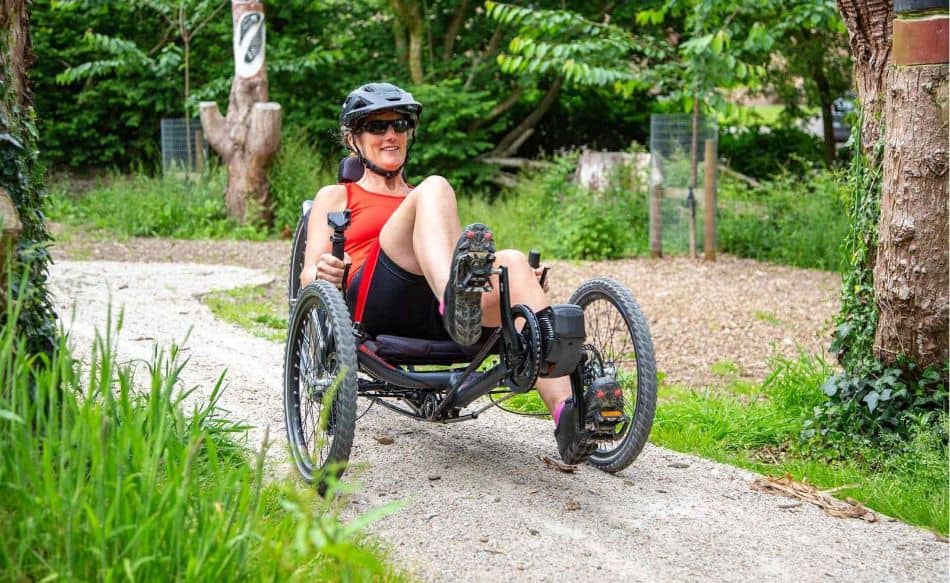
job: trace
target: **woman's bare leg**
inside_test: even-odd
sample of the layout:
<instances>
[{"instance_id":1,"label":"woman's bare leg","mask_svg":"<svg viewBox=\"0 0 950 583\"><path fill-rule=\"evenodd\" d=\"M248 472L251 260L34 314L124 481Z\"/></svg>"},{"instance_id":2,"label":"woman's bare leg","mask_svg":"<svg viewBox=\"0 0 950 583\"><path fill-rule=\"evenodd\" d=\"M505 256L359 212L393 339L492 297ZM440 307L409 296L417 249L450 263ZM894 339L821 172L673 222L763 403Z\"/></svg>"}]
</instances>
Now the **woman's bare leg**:
<instances>
[{"instance_id":1,"label":"woman's bare leg","mask_svg":"<svg viewBox=\"0 0 950 583\"><path fill-rule=\"evenodd\" d=\"M379 239L382 250L400 267L411 273L424 276L437 298L442 298L448 281L453 252L461 231L458 215L455 193L450 184L442 176L430 176L409 193L381 230Z\"/></svg>"},{"instance_id":2,"label":"woman's bare leg","mask_svg":"<svg viewBox=\"0 0 950 583\"><path fill-rule=\"evenodd\" d=\"M446 180L439 176L430 176L417 186L387 221L380 234L380 247L398 265L407 271L424 276L437 298L442 298L448 279L454 248L461 232L454 190ZM525 304L537 312L550 304L524 254L513 249L496 252L495 266L505 265L508 269L512 304ZM551 379L538 379L537 389L548 410L553 413L558 405L572 394L569 377ZM493 291L482 295L483 325L497 327L500 323L498 283L497 276L492 276Z\"/></svg>"},{"instance_id":3,"label":"woman's bare leg","mask_svg":"<svg viewBox=\"0 0 950 583\"><path fill-rule=\"evenodd\" d=\"M496 253L495 267L505 265L508 270L509 288L512 305L524 304L536 312L548 307L550 303L525 255L518 250L506 249ZM556 378L542 378L537 381L536 388L548 410L553 414L558 404L572 395L570 380L567 376ZM492 327L500 325L500 296L497 291L498 287L497 276L492 276L493 292L482 295L483 325Z\"/></svg>"}]
</instances>

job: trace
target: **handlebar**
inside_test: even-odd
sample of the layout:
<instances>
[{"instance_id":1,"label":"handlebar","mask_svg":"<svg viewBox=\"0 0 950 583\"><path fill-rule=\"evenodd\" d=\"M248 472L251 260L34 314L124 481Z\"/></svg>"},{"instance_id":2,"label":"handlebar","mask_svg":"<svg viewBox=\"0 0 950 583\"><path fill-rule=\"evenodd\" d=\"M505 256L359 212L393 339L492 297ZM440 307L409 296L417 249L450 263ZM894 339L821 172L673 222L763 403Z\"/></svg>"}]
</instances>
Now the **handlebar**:
<instances>
[{"instance_id":1,"label":"handlebar","mask_svg":"<svg viewBox=\"0 0 950 583\"><path fill-rule=\"evenodd\" d=\"M345 209L342 211L328 213L327 218L328 225L333 228L333 233L330 238L332 245L332 253L334 257L342 260L344 256L345 230L350 226L350 209ZM341 285L342 290L346 290L348 277L349 265L347 264L344 269Z\"/></svg>"},{"instance_id":2,"label":"handlebar","mask_svg":"<svg viewBox=\"0 0 950 583\"><path fill-rule=\"evenodd\" d=\"M528 254L528 263L533 269L537 269L541 265L540 260L540 251L532 249ZM547 277L549 268L545 267L539 279L539 283L543 289L546 282Z\"/></svg>"},{"instance_id":3,"label":"handlebar","mask_svg":"<svg viewBox=\"0 0 950 583\"><path fill-rule=\"evenodd\" d=\"M328 225L333 228L333 234L331 237L333 256L339 259L343 259L344 255L344 250L345 236L344 232L350 223L350 210L345 208L342 212L330 212L327 216Z\"/></svg>"}]
</instances>

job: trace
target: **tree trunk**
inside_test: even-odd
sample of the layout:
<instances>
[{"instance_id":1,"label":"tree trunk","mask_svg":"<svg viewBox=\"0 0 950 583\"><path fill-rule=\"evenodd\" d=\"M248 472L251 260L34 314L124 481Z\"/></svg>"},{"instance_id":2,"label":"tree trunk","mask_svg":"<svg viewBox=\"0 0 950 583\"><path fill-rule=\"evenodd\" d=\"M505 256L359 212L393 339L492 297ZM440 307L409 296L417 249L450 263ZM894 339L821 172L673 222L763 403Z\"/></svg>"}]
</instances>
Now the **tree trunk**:
<instances>
[{"instance_id":1,"label":"tree trunk","mask_svg":"<svg viewBox=\"0 0 950 583\"><path fill-rule=\"evenodd\" d=\"M18 336L25 338L27 353L51 353L55 338L55 316L46 287L48 265L50 258L46 244L50 239L41 213L43 190L41 170L36 163L37 155L31 93L28 71L34 59L30 26L29 2L25 0L4 0L0 5L0 157L4 162L0 167L0 325L7 325L7 300L11 299L19 303L21 312L16 324ZM18 276L28 269L28 278L24 286L9 286L3 279L9 270ZM8 298L7 292L12 290L12 297Z\"/></svg>"},{"instance_id":2,"label":"tree trunk","mask_svg":"<svg viewBox=\"0 0 950 583\"><path fill-rule=\"evenodd\" d=\"M857 91L864 113L862 129L862 147L872 166L880 161L872 159L875 145L881 137L881 122L883 117L886 68L890 61L891 47L891 35L893 20L893 0L838 0L838 5L849 32L849 37L854 66L854 78Z\"/></svg>"},{"instance_id":3,"label":"tree trunk","mask_svg":"<svg viewBox=\"0 0 950 583\"><path fill-rule=\"evenodd\" d=\"M273 212L266 172L280 147L281 109L279 103L267 102L268 90L264 58L265 36L263 5L258 1L232 0L232 8L234 31L235 73L231 89L227 117L222 117L215 102L202 102L200 108L202 125L208 142L228 165L228 183L226 201L230 216L243 223L249 220L259 220L268 225L272 224Z\"/></svg>"},{"instance_id":4,"label":"tree trunk","mask_svg":"<svg viewBox=\"0 0 950 583\"><path fill-rule=\"evenodd\" d=\"M420 84L424 82L424 72L422 61L424 38L424 21L421 3L417 0L390 0L396 17L408 33L408 63L411 80L413 84Z\"/></svg>"},{"instance_id":5,"label":"tree trunk","mask_svg":"<svg viewBox=\"0 0 950 583\"><path fill-rule=\"evenodd\" d=\"M824 155L826 166L831 167L834 163L836 156L836 151L832 112L833 98L830 89L828 81L823 71L819 68L815 72L813 77L818 91L822 118L824 149Z\"/></svg>"},{"instance_id":6,"label":"tree trunk","mask_svg":"<svg viewBox=\"0 0 950 583\"><path fill-rule=\"evenodd\" d=\"M944 364L948 358L948 266L948 74L945 52L939 64L916 61L892 66L888 73L884 123L886 138L884 155L878 253L874 271L874 285L879 312L875 341L875 354L881 361L892 362L902 353L923 367Z\"/></svg>"},{"instance_id":7,"label":"tree trunk","mask_svg":"<svg viewBox=\"0 0 950 583\"><path fill-rule=\"evenodd\" d=\"M465 19L467 12L468 4L468 0L460 0L451 20L448 26L444 37L442 59L447 62L451 57L454 51L454 47L458 33Z\"/></svg>"}]
</instances>

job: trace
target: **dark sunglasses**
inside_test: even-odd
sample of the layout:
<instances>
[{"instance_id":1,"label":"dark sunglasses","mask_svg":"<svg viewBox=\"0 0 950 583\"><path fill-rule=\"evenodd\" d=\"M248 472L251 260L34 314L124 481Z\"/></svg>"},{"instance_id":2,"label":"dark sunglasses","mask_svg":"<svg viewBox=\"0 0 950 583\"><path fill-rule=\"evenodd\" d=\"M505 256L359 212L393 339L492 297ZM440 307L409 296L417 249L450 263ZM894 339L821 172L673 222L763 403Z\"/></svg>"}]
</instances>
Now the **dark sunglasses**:
<instances>
[{"instance_id":1,"label":"dark sunglasses","mask_svg":"<svg viewBox=\"0 0 950 583\"><path fill-rule=\"evenodd\" d=\"M401 134L406 132L415 126L414 122L406 118L399 118L392 120L385 120L377 119L368 121L364 123L359 127L358 131L366 131L375 135L382 135L386 133L391 126L396 133Z\"/></svg>"}]
</instances>

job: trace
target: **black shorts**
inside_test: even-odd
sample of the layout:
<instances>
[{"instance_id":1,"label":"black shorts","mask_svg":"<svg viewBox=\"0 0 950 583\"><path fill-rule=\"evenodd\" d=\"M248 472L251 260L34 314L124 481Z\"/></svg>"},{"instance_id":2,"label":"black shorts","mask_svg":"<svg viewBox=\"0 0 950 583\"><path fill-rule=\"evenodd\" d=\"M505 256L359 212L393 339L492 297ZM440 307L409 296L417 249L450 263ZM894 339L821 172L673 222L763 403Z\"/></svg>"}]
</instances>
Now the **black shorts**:
<instances>
[{"instance_id":1,"label":"black shorts","mask_svg":"<svg viewBox=\"0 0 950 583\"><path fill-rule=\"evenodd\" d=\"M431 290L424 276L413 274L401 268L380 249L374 268L369 265L374 253L369 254L367 261L351 279L347 287L347 302L350 307L352 317L356 320L357 300L364 275L372 271L371 278L362 311L362 330L371 336L383 334L438 340L449 340L439 310L439 302Z\"/></svg>"}]
</instances>

